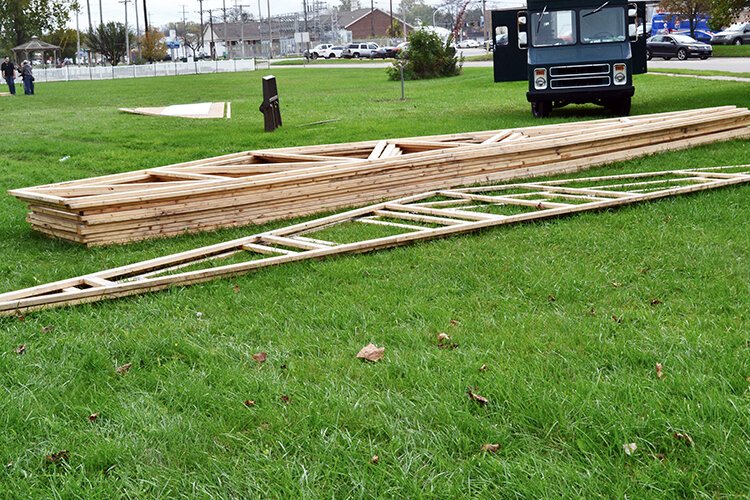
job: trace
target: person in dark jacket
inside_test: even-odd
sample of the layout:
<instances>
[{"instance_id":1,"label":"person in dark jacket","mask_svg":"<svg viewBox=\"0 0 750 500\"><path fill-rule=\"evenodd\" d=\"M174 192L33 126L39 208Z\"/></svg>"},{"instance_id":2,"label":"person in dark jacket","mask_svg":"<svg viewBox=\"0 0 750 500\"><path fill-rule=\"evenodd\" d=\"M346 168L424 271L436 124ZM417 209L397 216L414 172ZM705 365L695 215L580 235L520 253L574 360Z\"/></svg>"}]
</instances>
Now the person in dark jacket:
<instances>
[{"instance_id":1,"label":"person in dark jacket","mask_svg":"<svg viewBox=\"0 0 750 500\"><path fill-rule=\"evenodd\" d=\"M8 85L10 94L15 96L15 87L16 69L15 65L11 62L9 57L5 57L4 61L0 66L0 72Z\"/></svg>"},{"instance_id":2,"label":"person in dark jacket","mask_svg":"<svg viewBox=\"0 0 750 500\"><path fill-rule=\"evenodd\" d=\"M24 86L24 93L27 95L34 95L34 76L33 76L31 63L27 60L25 60L22 65L21 74Z\"/></svg>"}]
</instances>

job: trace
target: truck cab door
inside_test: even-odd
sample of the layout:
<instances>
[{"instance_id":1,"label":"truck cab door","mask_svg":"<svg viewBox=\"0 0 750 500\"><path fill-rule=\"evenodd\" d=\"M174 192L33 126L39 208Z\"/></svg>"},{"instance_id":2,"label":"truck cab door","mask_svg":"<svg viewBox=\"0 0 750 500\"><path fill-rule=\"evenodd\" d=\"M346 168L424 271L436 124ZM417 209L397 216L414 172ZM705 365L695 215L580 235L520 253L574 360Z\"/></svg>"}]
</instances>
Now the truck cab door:
<instances>
[{"instance_id":1,"label":"truck cab door","mask_svg":"<svg viewBox=\"0 0 750 500\"><path fill-rule=\"evenodd\" d=\"M527 36L526 24L527 10L510 10L492 11L493 63L495 82L521 81L528 81Z\"/></svg>"},{"instance_id":2,"label":"truck cab door","mask_svg":"<svg viewBox=\"0 0 750 500\"><path fill-rule=\"evenodd\" d=\"M633 2L628 4L628 31L630 35L630 40L632 59L633 74L640 74L647 73L646 44L647 39L646 34L646 9L645 2Z\"/></svg>"}]
</instances>

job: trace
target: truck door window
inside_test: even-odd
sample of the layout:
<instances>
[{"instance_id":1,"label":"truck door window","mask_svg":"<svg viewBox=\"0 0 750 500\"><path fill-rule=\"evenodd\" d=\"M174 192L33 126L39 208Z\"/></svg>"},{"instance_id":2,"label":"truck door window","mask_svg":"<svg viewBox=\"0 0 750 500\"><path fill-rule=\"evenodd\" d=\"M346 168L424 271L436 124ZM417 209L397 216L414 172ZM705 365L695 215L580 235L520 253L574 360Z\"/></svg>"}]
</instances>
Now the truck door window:
<instances>
[{"instance_id":1,"label":"truck door window","mask_svg":"<svg viewBox=\"0 0 750 500\"><path fill-rule=\"evenodd\" d=\"M495 46L504 46L508 45L508 35L509 31L507 26L497 26L495 30Z\"/></svg>"},{"instance_id":2,"label":"truck door window","mask_svg":"<svg viewBox=\"0 0 750 500\"><path fill-rule=\"evenodd\" d=\"M582 9L580 12L580 30L581 42L585 44L592 44L616 42L623 42L626 40L625 13L622 7L604 8L600 8L594 9Z\"/></svg>"},{"instance_id":3,"label":"truck door window","mask_svg":"<svg viewBox=\"0 0 750 500\"><path fill-rule=\"evenodd\" d=\"M532 43L534 47L542 47L568 45L574 45L576 42L576 28L575 23L576 17L574 11L550 11L544 10L541 12L536 12L531 15L531 23L530 27Z\"/></svg>"},{"instance_id":4,"label":"truck door window","mask_svg":"<svg viewBox=\"0 0 750 500\"><path fill-rule=\"evenodd\" d=\"M519 36L518 41L518 45L520 49L526 49L528 44L527 39L527 19L524 13L519 12L517 19L517 27Z\"/></svg>"}]
</instances>

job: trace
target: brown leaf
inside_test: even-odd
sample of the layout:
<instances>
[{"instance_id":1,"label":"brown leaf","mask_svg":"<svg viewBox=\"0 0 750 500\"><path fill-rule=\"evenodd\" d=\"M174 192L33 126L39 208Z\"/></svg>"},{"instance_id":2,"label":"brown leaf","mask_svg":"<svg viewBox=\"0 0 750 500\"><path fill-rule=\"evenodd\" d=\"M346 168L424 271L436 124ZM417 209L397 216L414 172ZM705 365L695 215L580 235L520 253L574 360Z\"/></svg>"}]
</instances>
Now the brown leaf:
<instances>
[{"instance_id":1,"label":"brown leaf","mask_svg":"<svg viewBox=\"0 0 750 500\"><path fill-rule=\"evenodd\" d=\"M556 296L553 294L549 294L547 298L549 302L555 302L556 300Z\"/></svg>"},{"instance_id":2,"label":"brown leaf","mask_svg":"<svg viewBox=\"0 0 750 500\"><path fill-rule=\"evenodd\" d=\"M615 322L619 324L622 323L622 316L612 315L611 319Z\"/></svg>"},{"instance_id":3,"label":"brown leaf","mask_svg":"<svg viewBox=\"0 0 750 500\"><path fill-rule=\"evenodd\" d=\"M49 464L57 464L63 462L69 461L69 452L66 450L61 450L61 451L46 456L45 461Z\"/></svg>"},{"instance_id":4,"label":"brown leaf","mask_svg":"<svg viewBox=\"0 0 750 500\"><path fill-rule=\"evenodd\" d=\"M264 352L259 352L252 355L252 358L256 363L261 364L265 362L267 358L267 353L263 351Z\"/></svg>"},{"instance_id":5,"label":"brown leaf","mask_svg":"<svg viewBox=\"0 0 750 500\"><path fill-rule=\"evenodd\" d=\"M470 399L476 402L481 406L485 406L489 403L488 399L476 393L470 388L466 390Z\"/></svg>"},{"instance_id":6,"label":"brown leaf","mask_svg":"<svg viewBox=\"0 0 750 500\"><path fill-rule=\"evenodd\" d=\"M663 462L666 460L666 455L662 453L658 453L653 455L655 459L656 459Z\"/></svg>"},{"instance_id":7,"label":"brown leaf","mask_svg":"<svg viewBox=\"0 0 750 500\"><path fill-rule=\"evenodd\" d=\"M98 418L100 414L99 412L94 412L96 413L93 413L88 416L88 420L91 422L95 422Z\"/></svg>"},{"instance_id":8,"label":"brown leaf","mask_svg":"<svg viewBox=\"0 0 750 500\"><path fill-rule=\"evenodd\" d=\"M680 441L682 441L689 447L690 447L694 446L694 442L691 436L686 433L681 433L678 432L674 433L674 438Z\"/></svg>"},{"instance_id":9,"label":"brown leaf","mask_svg":"<svg viewBox=\"0 0 750 500\"><path fill-rule=\"evenodd\" d=\"M655 367L656 373L656 375L658 379L662 379L664 376L663 369L663 365L660 363L656 363Z\"/></svg>"},{"instance_id":10,"label":"brown leaf","mask_svg":"<svg viewBox=\"0 0 750 500\"><path fill-rule=\"evenodd\" d=\"M450 336L447 333L443 332L438 334L437 339L438 344L441 344L445 342L446 341L450 340Z\"/></svg>"},{"instance_id":11,"label":"brown leaf","mask_svg":"<svg viewBox=\"0 0 750 500\"><path fill-rule=\"evenodd\" d=\"M622 284L616 281L612 281L611 283L612 287L617 288L619 288L621 285Z\"/></svg>"},{"instance_id":12,"label":"brown leaf","mask_svg":"<svg viewBox=\"0 0 750 500\"><path fill-rule=\"evenodd\" d=\"M239 286L240 285L234 284L233 288L233 292L236 294L240 293L241 290Z\"/></svg>"},{"instance_id":13,"label":"brown leaf","mask_svg":"<svg viewBox=\"0 0 750 500\"><path fill-rule=\"evenodd\" d=\"M291 400L289 396L287 395L282 395L281 397L280 395L280 399L283 403L288 404L289 404Z\"/></svg>"},{"instance_id":14,"label":"brown leaf","mask_svg":"<svg viewBox=\"0 0 750 500\"><path fill-rule=\"evenodd\" d=\"M484 452L495 453L501 448L501 444L492 444L488 443L482 445L481 450Z\"/></svg>"},{"instance_id":15,"label":"brown leaf","mask_svg":"<svg viewBox=\"0 0 750 500\"><path fill-rule=\"evenodd\" d=\"M244 404L247 407L251 407L255 406L256 402L253 400L246 400L245 399Z\"/></svg>"},{"instance_id":16,"label":"brown leaf","mask_svg":"<svg viewBox=\"0 0 750 500\"><path fill-rule=\"evenodd\" d=\"M451 326L458 326L460 324L459 321L455 320L456 319L451 319L449 323L450 323Z\"/></svg>"},{"instance_id":17,"label":"brown leaf","mask_svg":"<svg viewBox=\"0 0 750 500\"><path fill-rule=\"evenodd\" d=\"M454 349L458 347L458 343L449 343L451 337L446 333L440 333L437 338L437 343L439 348L444 349Z\"/></svg>"},{"instance_id":18,"label":"brown leaf","mask_svg":"<svg viewBox=\"0 0 750 500\"><path fill-rule=\"evenodd\" d=\"M356 356L358 358L373 362L376 362L384 358L384 347L378 347L374 344L370 343L361 349Z\"/></svg>"},{"instance_id":19,"label":"brown leaf","mask_svg":"<svg viewBox=\"0 0 750 500\"><path fill-rule=\"evenodd\" d=\"M483 364L479 369L480 372L486 372L488 368L489 367L485 364Z\"/></svg>"},{"instance_id":20,"label":"brown leaf","mask_svg":"<svg viewBox=\"0 0 750 500\"><path fill-rule=\"evenodd\" d=\"M125 374L131 369L132 365L132 363L127 363L123 365L116 368L116 373L121 375Z\"/></svg>"},{"instance_id":21,"label":"brown leaf","mask_svg":"<svg viewBox=\"0 0 750 500\"><path fill-rule=\"evenodd\" d=\"M52 332L55 328L53 325L49 325L42 328L41 331L43 333L48 333Z\"/></svg>"},{"instance_id":22,"label":"brown leaf","mask_svg":"<svg viewBox=\"0 0 750 500\"><path fill-rule=\"evenodd\" d=\"M653 306L657 306L663 304L663 302L657 298L655 298L650 301L650 305Z\"/></svg>"},{"instance_id":23,"label":"brown leaf","mask_svg":"<svg viewBox=\"0 0 750 500\"><path fill-rule=\"evenodd\" d=\"M18 321L23 322L25 321L25 315L18 314L16 317Z\"/></svg>"},{"instance_id":24,"label":"brown leaf","mask_svg":"<svg viewBox=\"0 0 750 500\"><path fill-rule=\"evenodd\" d=\"M26 348L26 344L22 344L17 348L15 350L16 354L21 355L22 355L26 352L27 346Z\"/></svg>"},{"instance_id":25,"label":"brown leaf","mask_svg":"<svg viewBox=\"0 0 750 500\"><path fill-rule=\"evenodd\" d=\"M371 459L371 463L374 464L378 464L380 459L378 455L373 455Z\"/></svg>"}]
</instances>

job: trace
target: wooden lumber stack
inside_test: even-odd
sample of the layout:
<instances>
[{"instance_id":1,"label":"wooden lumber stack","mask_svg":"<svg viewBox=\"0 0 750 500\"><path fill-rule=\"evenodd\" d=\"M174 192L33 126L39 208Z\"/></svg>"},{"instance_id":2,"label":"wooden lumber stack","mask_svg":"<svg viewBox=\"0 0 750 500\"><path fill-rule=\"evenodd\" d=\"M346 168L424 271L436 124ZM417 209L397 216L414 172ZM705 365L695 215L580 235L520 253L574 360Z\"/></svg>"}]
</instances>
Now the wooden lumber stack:
<instances>
[{"instance_id":1,"label":"wooden lumber stack","mask_svg":"<svg viewBox=\"0 0 750 500\"><path fill-rule=\"evenodd\" d=\"M494 131L251 151L139 171L14 190L9 192L29 205L28 223L42 233L92 246L105 245L264 222L375 202L383 199L470 184L575 171L610 162L712 142L750 136L750 110L729 106L686 111Z\"/></svg>"}]
</instances>

